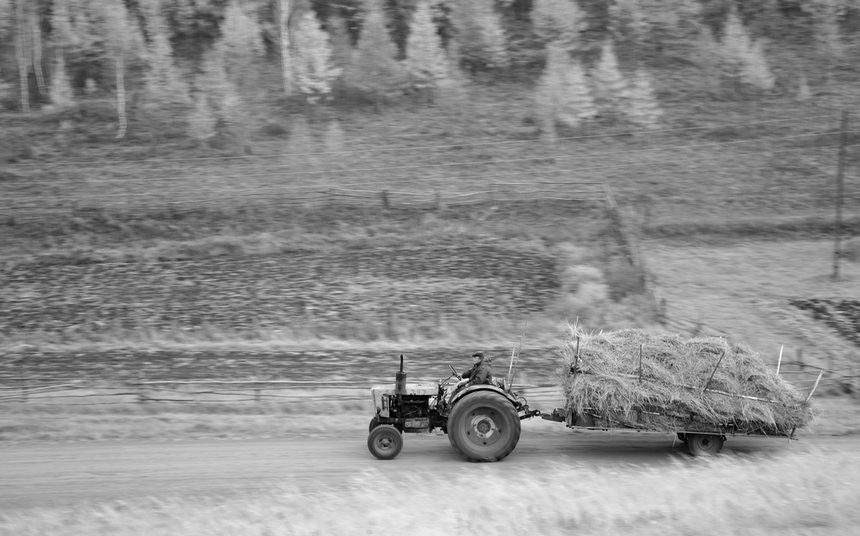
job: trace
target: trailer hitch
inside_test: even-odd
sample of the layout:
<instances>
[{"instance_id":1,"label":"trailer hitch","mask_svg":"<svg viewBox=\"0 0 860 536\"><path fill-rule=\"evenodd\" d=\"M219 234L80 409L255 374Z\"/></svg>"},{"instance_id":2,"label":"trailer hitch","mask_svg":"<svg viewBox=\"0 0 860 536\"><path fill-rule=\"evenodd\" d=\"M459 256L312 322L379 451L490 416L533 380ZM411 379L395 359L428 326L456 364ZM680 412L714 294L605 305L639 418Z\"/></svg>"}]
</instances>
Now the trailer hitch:
<instances>
[{"instance_id":1,"label":"trailer hitch","mask_svg":"<svg viewBox=\"0 0 860 536\"><path fill-rule=\"evenodd\" d=\"M519 420L523 420L535 417L542 415L541 414L540 410L532 410L526 405L523 410L523 414L519 416Z\"/></svg>"}]
</instances>

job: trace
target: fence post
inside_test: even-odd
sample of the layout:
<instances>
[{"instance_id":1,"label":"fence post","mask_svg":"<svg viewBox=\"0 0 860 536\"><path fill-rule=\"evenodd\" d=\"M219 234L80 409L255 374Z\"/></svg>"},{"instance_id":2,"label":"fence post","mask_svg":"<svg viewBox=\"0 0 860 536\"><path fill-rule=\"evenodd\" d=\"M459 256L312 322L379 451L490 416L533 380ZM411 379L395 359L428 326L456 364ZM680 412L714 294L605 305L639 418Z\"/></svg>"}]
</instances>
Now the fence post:
<instances>
[{"instance_id":1,"label":"fence post","mask_svg":"<svg viewBox=\"0 0 860 536\"><path fill-rule=\"evenodd\" d=\"M146 403L147 399L144 389L144 381L145 377L142 372L138 376L138 403Z\"/></svg>"},{"instance_id":2,"label":"fence post","mask_svg":"<svg viewBox=\"0 0 860 536\"><path fill-rule=\"evenodd\" d=\"M836 197L835 201L836 209L836 217L834 234L835 238L833 260L833 271L832 278L836 281L839 277L839 261L842 255L841 247L842 207L843 202L844 188L843 184L846 140L847 133L848 113L846 109L842 114L840 140L838 158L836 184Z\"/></svg>"},{"instance_id":3,"label":"fence post","mask_svg":"<svg viewBox=\"0 0 860 536\"><path fill-rule=\"evenodd\" d=\"M386 210L390 208L389 202L388 191L386 190L382 190L381 195L382 204L384 209L386 209Z\"/></svg>"},{"instance_id":4,"label":"fence post","mask_svg":"<svg viewBox=\"0 0 860 536\"><path fill-rule=\"evenodd\" d=\"M28 388L27 379L27 371L25 361L25 356L22 356L20 361L21 391L21 399L22 403L26 403L28 400L28 396L27 392Z\"/></svg>"}]
</instances>

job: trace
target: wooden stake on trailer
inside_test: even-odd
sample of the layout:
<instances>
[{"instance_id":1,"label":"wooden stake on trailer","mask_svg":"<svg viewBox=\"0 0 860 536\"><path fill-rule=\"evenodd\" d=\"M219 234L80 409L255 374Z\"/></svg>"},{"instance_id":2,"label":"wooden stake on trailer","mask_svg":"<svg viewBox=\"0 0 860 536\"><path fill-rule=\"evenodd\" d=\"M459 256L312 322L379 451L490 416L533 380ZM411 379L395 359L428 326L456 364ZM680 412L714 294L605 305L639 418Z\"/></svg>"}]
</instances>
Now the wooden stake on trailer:
<instances>
[{"instance_id":1,"label":"wooden stake on trailer","mask_svg":"<svg viewBox=\"0 0 860 536\"><path fill-rule=\"evenodd\" d=\"M812 389L808 395L804 403L808 403L818 386L823 375L824 371L820 371L817 379Z\"/></svg>"},{"instance_id":2,"label":"wooden stake on trailer","mask_svg":"<svg viewBox=\"0 0 860 536\"><path fill-rule=\"evenodd\" d=\"M708 387L721 363L722 360L725 355L726 351L723 351L718 361L717 365L716 365L707 381L700 391L700 395L703 394Z\"/></svg>"},{"instance_id":3,"label":"wooden stake on trailer","mask_svg":"<svg viewBox=\"0 0 860 536\"><path fill-rule=\"evenodd\" d=\"M638 380L641 384L642 376L642 344L640 344L639 347L639 359L638 376Z\"/></svg>"},{"instance_id":4,"label":"wooden stake on trailer","mask_svg":"<svg viewBox=\"0 0 860 536\"><path fill-rule=\"evenodd\" d=\"M780 367L783 354L784 345L781 345L780 351L779 353L778 362L776 370L776 374L779 375Z\"/></svg>"}]
</instances>

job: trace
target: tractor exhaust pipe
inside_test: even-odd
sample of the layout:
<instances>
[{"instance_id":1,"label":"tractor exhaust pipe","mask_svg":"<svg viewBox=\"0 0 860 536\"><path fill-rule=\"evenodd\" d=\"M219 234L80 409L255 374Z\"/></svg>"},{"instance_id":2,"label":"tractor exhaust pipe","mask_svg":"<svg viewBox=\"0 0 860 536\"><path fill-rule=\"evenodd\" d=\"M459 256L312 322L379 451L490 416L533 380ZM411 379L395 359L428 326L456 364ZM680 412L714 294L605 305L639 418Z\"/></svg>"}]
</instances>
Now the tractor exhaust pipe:
<instances>
[{"instance_id":1,"label":"tractor exhaust pipe","mask_svg":"<svg viewBox=\"0 0 860 536\"><path fill-rule=\"evenodd\" d=\"M401 353L400 358L400 370L396 374L395 391L395 395L404 395L406 391L406 379L407 375L403 369L403 356Z\"/></svg>"}]
</instances>

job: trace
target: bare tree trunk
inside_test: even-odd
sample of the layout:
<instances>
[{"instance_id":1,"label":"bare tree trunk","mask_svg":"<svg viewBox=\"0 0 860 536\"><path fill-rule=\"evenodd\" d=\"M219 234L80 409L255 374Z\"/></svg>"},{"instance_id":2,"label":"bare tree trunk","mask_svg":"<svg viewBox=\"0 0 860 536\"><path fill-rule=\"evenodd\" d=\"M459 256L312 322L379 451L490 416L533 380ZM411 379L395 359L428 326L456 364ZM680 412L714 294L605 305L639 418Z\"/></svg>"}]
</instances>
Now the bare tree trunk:
<instances>
[{"instance_id":1,"label":"bare tree trunk","mask_svg":"<svg viewBox=\"0 0 860 536\"><path fill-rule=\"evenodd\" d=\"M118 139L124 138L127 128L126 105L126 93L124 83L124 59L121 53L117 53L115 60L116 71L117 105L117 109L119 121L119 130L116 137Z\"/></svg>"},{"instance_id":2,"label":"bare tree trunk","mask_svg":"<svg viewBox=\"0 0 860 536\"><path fill-rule=\"evenodd\" d=\"M32 56L33 66L36 77L37 84L40 94L47 95L47 89L42 68L42 53L40 19L38 13L32 13L30 17L33 55Z\"/></svg>"},{"instance_id":3,"label":"bare tree trunk","mask_svg":"<svg viewBox=\"0 0 860 536\"><path fill-rule=\"evenodd\" d=\"M31 57L29 50L25 48L24 35L25 37L24 2L20 0L16 4L15 44L16 57L19 73L22 112L26 115L30 114L28 77Z\"/></svg>"},{"instance_id":4,"label":"bare tree trunk","mask_svg":"<svg viewBox=\"0 0 860 536\"><path fill-rule=\"evenodd\" d=\"M278 20L279 40L282 68L282 79L284 91L288 97L292 94L293 85L289 27L290 9L290 0L275 0Z\"/></svg>"}]
</instances>

